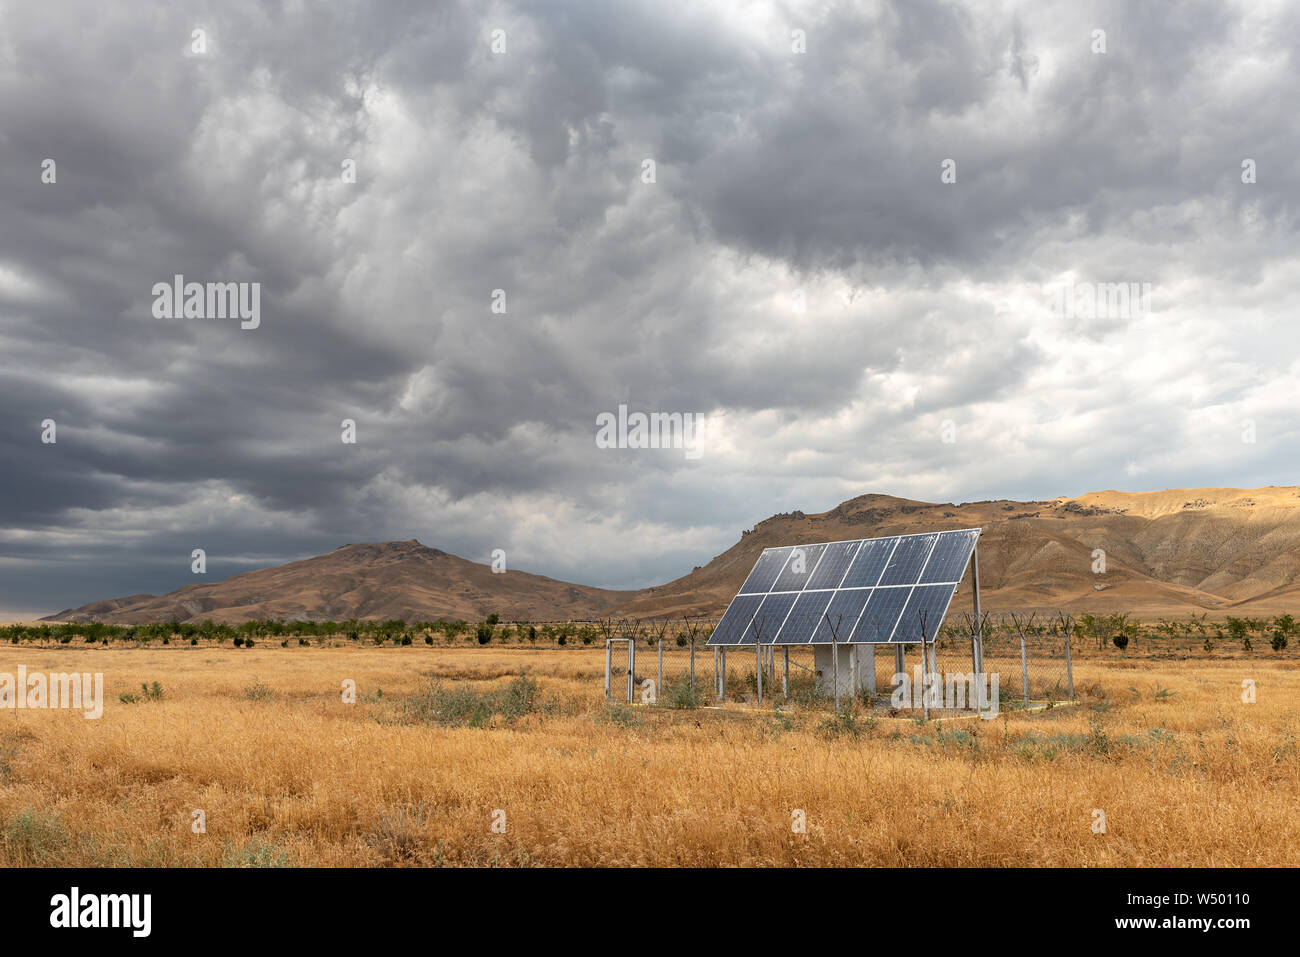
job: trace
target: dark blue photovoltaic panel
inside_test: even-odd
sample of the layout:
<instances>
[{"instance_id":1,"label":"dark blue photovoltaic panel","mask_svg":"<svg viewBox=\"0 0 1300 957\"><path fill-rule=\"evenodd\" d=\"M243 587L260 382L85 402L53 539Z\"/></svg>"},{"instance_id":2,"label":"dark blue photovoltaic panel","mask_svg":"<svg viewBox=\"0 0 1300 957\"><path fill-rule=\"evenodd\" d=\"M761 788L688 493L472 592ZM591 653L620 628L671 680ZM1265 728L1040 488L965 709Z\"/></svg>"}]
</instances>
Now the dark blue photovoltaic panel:
<instances>
[{"instance_id":1,"label":"dark blue photovoltaic panel","mask_svg":"<svg viewBox=\"0 0 1300 957\"><path fill-rule=\"evenodd\" d=\"M793 548L783 548L767 549L760 556L755 566L738 594L765 593L770 590L771 586L775 581Z\"/></svg>"},{"instance_id":2,"label":"dark blue photovoltaic panel","mask_svg":"<svg viewBox=\"0 0 1300 957\"><path fill-rule=\"evenodd\" d=\"M827 546L815 571L804 590L810 590L839 587L842 579L859 547L860 542L843 542L831 544Z\"/></svg>"},{"instance_id":3,"label":"dark blue photovoltaic panel","mask_svg":"<svg viewBox=\"0 0 1300 957\"><path fill-rule=\"evenodd\" d=\"M817 566L826 546L821 544L798 546L792 549L789 558L771 590L774 592L802 590L807 584Z\"/></svg>"},{"instance_id":4,"label":"dark blue photovoltaic panel","mask_svg":"<svg viewBox=\"0 0 1300 957\"><path fill-rule=\"evenodd\" d=\"M937 626L941 623L956 586L951 584L921 585L913 589L893 636L893 642L920 642L922 638L922 616L923 614L926 641L936 638Z\"/></svg>"},{"instance_id":5,"label":"dark blue photovoltaic panel","mask_svg":"<svg viewBox=\"0 0 1300 957\"><path fill-rule=\"evenodd\" d=\"M787 546L765 550L706 644L716 646L766 644L791 645L839 642L872 643L921 641L921 615L924 614L926 639L933 640L974 551L981 529L958 530L843 542Z\"/></svg>"},{"instance_id":6,"label":"dark blue photovoltaic panel","mask_svg":"<svg viewBox=\"0 0 1300 957\"><path fill-rule=\"evenodd\" d=\"M879 642L888 642L907 599L910 589L906 587L878 588L873 591L872 596L862 615L857 628L851 637L852 641Z\"/></svg>"},{"instance_id":7,"label":"dark blue photovoltaic panel","mask_svg":"<svg viewBox=\"0 0 1300 957\"><path fill-rule=\"evenodd\" d=\"M895 538L864 540L851 565L846 577L840 587L846 588L859 587L875 587L891 553L899 540Z\"/></svg>"},{"instance_id":8,"label":"dark blue photovoltaic panel","mask_svg":"<svg viewBox=\"0 0 1300 957\"><path fill-rule=\"evenodd\" d=\"M782 630L776 638L777 644L805 644L820 620L822 615L835 592L828 590L814 591L804 590L798 597Z\"/></svg>"},{"instance_id":9,"label":"dark blue photovoltaic panel","mask_svg":"<svg viewBox=\"0 0 1300 957\"><path fill-rule=\"evenodd\" d=\"M709 643L722 645L737 644L749 625L751 619L763 600L762 595L743 595L735 597L709 639Z\"/></svg>"},{"instance_id":10,"label":"dark blue photovoltaic panel","mask_svg":"<svg viewBox=\"0 0 1300 957\"><path fill-rule=\"evenodd\" d=\"M847 641L861 612L870 595L870 589L848 591L841 591L837 593L824 613L809 643L831 643L833 635L838 642Z\"/></svg>"},{"instance_id":11,"label":"dark blue photovoltaic panel","mask_svg":"<svg viewBox=\"0 0 1300 957\"><path fill-rule=\"evenodd\" d=\"M797 593L773 593L766 596L756 615L750 628L742 637L741 644L754 644L756 640L763 644L772 644L784 623L798 595Z\"/></svg>"},{"instance_id":12,"label":"dark blue photovoltaic panel","mask_svg":"<svg viewBox=\"0 0 1300 957\"><path fill-rule=\"evenodd\" d=\"M918 579L923 565L937 537L933 535L920 535L900 538L898 546L891 557L879 584L883 585L914 584Z\"/></svg>"},{"instance_id":13,"label":"dark blue photovoltaic panel","mask_svg":"<svg viewBox=\"0 0 1300 957\"><path fill-rule=\"evenodd\" d=\"M958 582L963 575L975 547L977 536L976 531L956 534L942 534L920 577L921 584L951 582Z\"/></svg>"}]
</instances>

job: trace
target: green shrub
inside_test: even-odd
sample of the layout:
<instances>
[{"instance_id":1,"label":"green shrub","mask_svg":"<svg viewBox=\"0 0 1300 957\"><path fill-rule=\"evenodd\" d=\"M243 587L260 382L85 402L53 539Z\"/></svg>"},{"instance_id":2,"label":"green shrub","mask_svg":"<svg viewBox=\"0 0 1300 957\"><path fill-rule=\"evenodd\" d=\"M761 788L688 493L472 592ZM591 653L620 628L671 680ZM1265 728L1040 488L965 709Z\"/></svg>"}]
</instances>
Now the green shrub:
<instances>
[{"instance_id":1,"label":"green shrub","mask_svg":"<svg viewBox=\"0 0 1300 957\"><path fill-rule=\"evenodd\" d=\"M8 856L20 866L39 866L56 862L70 843L69 835L56 815L30 807L22 810L8 821L4 829L3 842Z\"/></svg>"},{"instance_id":2,"label":"green shrub","mask_svg":"<svg viewBox=\"0 0 1300 957\"><path fill-rule=\"evenodd\" d=\"M223 848L221 866L233 868L282 868L288 866L288 854L261 838L253 837L243 848L237 849L228 844Z\"/></svg>"},{"instance_id":3,"label":"green shrub","mask_svg":"<svg viewBox=\"0 0 1300 957\"><path fill-rule=\"evenodd\" d=\"M700 707L702 702L702 696L698 686L692 690L689 678L685 678L668 682L659 702L662 706L672 709L692 709Z\"/></svg>"},{"instance_id":4,"label":"green shrub","mask_svg":"<svg viewBox=\"0 0 1300 957\"><path fill-rule=\"evenodd\" d=\"M457 726L484 727L497 715L510 722L543 709L539 683L529 676L521 675L504 687L494 688L481 692L464 683L456 683L449 687L437 679L431 679L420 693L402 702L401 713L404 720L411 722Z\"/></svg>"}]
</instances>

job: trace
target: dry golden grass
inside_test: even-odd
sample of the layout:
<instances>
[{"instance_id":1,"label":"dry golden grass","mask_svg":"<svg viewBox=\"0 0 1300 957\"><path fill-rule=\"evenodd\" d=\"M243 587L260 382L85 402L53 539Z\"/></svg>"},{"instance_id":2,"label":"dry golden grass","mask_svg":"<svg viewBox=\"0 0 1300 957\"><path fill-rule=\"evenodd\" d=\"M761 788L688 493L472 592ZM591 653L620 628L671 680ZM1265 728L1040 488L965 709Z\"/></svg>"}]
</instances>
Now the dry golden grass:
<instances>
[{"instance_id":1,"label":"dry golden grass","mask_svg":"<svg viewBox=\"0 0 1300 957\"><path fill-rule=\"evenodd\" d=\"M1075 669L1083 705L981 722L858 721L858 735L831 732L823 713L757 714L734 708L681 711L606 705L602 694L603 649L199 648L159 649L0 649L0 671L103 671L107 702L102 720L85 720L79 712L0 710L0 865L358 865L413 864L520 865L1299 865L1300 672L1272 662L1079 661ZM502 688L525 668L539 681L548 706L511 722L497 716L487 728L404 722L402 703L435 674L446 688ZM121 705L117 695L156 680L164 687L163 700ZM345 678L356 680L360 701L345 705L339 691ZM1258 703L1241 703L1242 678L1257 681ZM1092 833L1094 808L1106 812L1107 833ZM206 812L206 834L191 831L193 809ZM491 831L495 808L506 811L505 834ZM807 833L792 833L794 810L806 813ZM246 694L256 679L271 695Z\"/></svg>"}]
</instances>

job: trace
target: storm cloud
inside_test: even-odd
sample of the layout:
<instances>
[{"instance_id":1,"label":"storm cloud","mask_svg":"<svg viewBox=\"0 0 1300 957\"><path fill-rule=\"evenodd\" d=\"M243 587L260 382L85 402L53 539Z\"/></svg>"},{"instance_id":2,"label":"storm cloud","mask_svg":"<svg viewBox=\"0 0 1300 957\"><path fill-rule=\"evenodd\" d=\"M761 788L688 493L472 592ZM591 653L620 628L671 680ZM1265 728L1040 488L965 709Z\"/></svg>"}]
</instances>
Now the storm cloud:
<instances>
[{"instance_id":1,"label":"storm cloud","mask_svg":"<svg viewBox=\"0 0 1300 957\"><path fill-rule=\"evenodd\" d=\"M1103 489L1295 484L1300 202L1299 10L1263 3L669 3L659 2L11 4L0 3L0 611L29 613L190 583L190 549L207 550L209 578L318 553L349 542L413 538L481 562L502 547L512 567L614 588L650 585L687 573L774 511L819 511L868 491L939 501L1047 497ZM186 281L261 283L261 324L153 317L153 284ZM598 448L595 418L619 408L706 415L698 460L675 449ZM1150 298L1118 315L1054 309L1063 288L1146 283ZM356 421L356 444L341 442L342 420ZM41 442L46 419L57 423L57 443Z\"/></svg>"}]
</instances>

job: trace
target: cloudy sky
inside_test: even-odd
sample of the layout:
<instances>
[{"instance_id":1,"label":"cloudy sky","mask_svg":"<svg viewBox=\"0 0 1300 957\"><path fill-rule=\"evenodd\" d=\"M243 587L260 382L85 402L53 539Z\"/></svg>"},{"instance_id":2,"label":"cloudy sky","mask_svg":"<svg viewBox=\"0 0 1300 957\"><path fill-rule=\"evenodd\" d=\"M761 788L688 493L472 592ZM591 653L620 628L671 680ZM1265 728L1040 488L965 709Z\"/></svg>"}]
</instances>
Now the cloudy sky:
<instances>
[{"instance_id":1,"label":"cloudy sky","mask_svg":"<svg viewBox=\"0 0 1300 957\"><path fill-rule=\"evenodd\" d=\"M412 538L479 561L504 548L509 566L602 586L635 587L674 578L726 549L746 527L778 511L820 511L867 491L938 501L1048 497L1108 489L1295 484L1300 420L1300 119L1300 8L1282 3L716 2L215 3L0 3L0 611L19 615L191 583L190 550L206 549L209 580L357 542ZM214 318L156 318L153 286L181 273L187 281L260 283L260 327ZM597 447L596 417L627 409L704 415L699 451ZM343 442L342 420L356 421L356 444Z\"/></svg>"}]
</instances>

